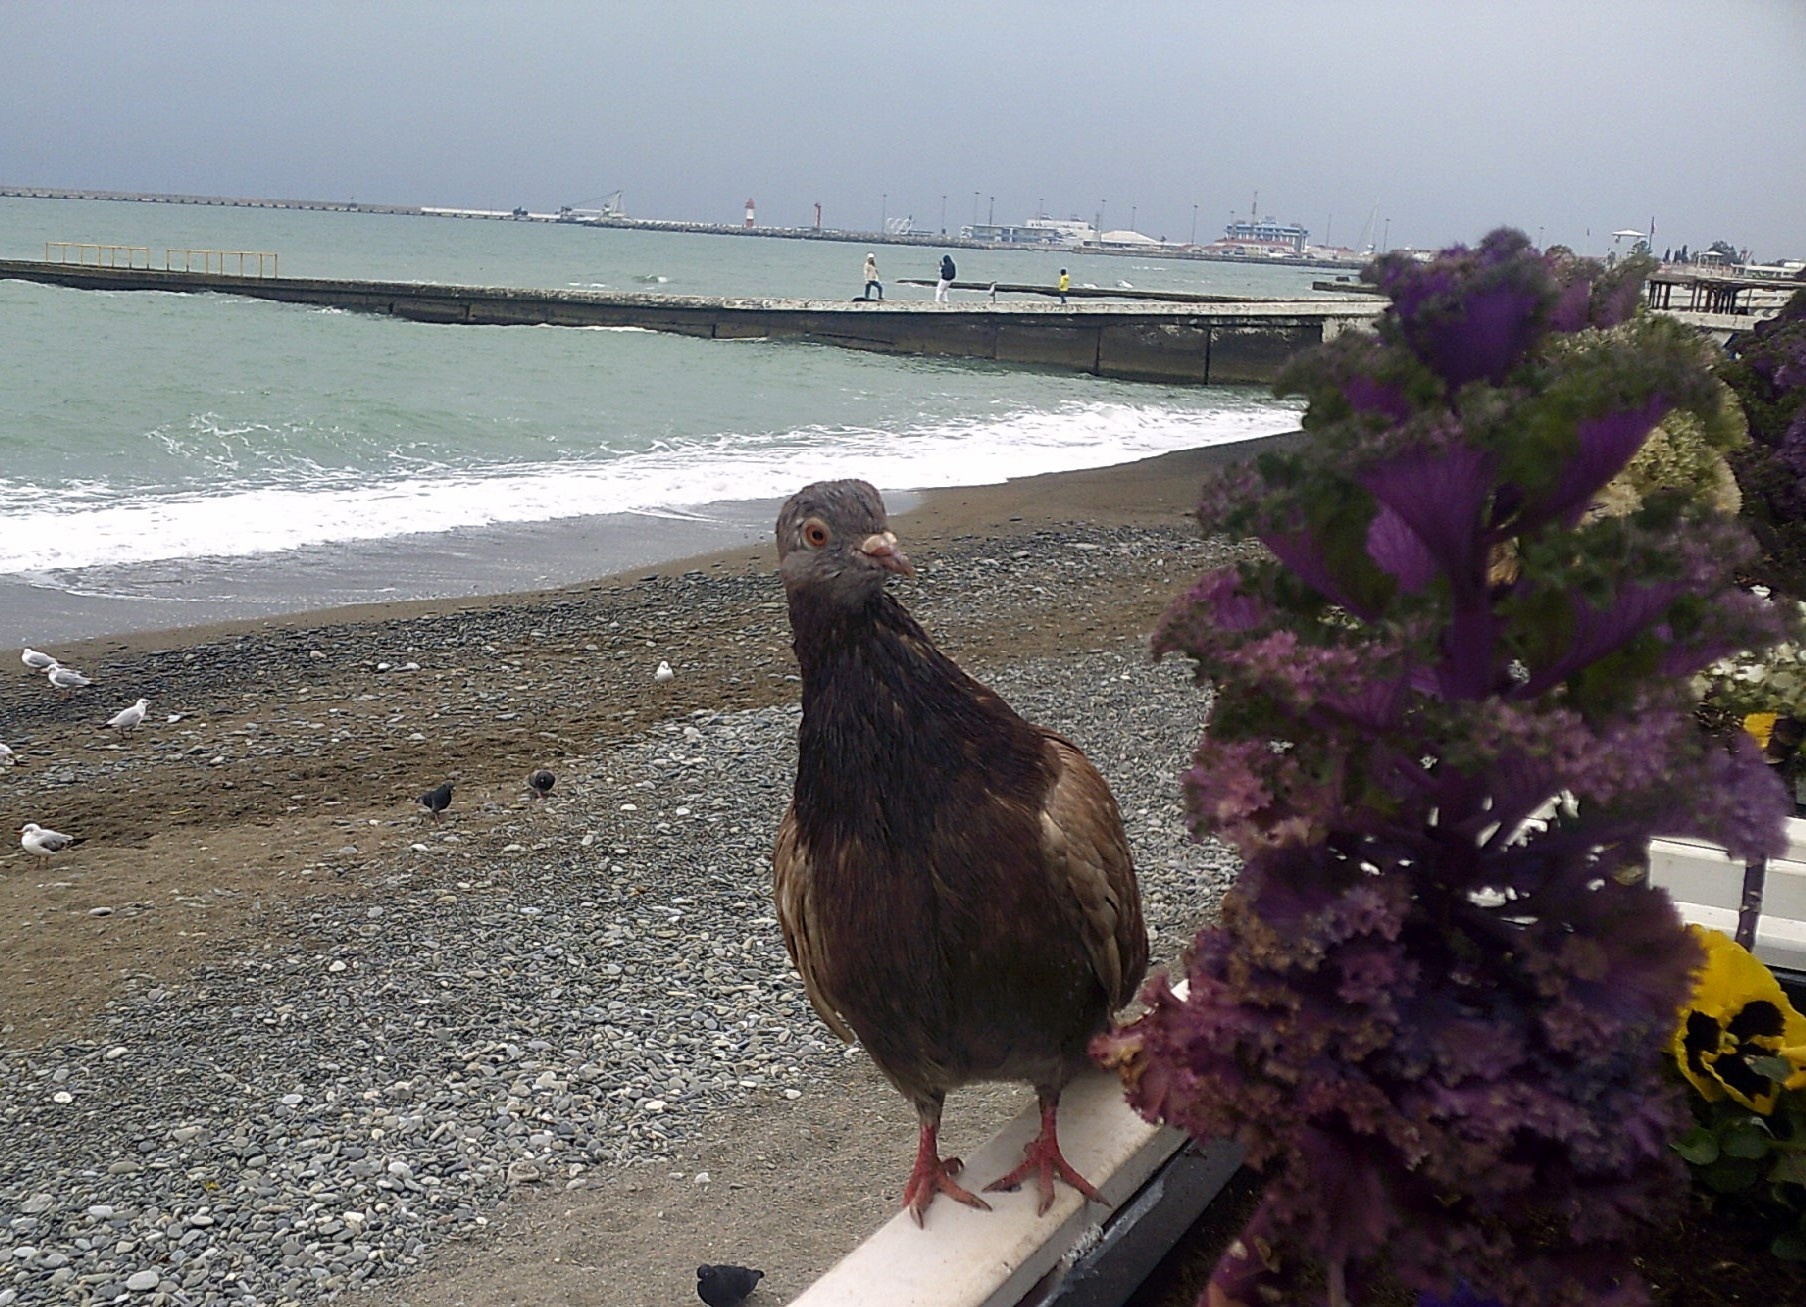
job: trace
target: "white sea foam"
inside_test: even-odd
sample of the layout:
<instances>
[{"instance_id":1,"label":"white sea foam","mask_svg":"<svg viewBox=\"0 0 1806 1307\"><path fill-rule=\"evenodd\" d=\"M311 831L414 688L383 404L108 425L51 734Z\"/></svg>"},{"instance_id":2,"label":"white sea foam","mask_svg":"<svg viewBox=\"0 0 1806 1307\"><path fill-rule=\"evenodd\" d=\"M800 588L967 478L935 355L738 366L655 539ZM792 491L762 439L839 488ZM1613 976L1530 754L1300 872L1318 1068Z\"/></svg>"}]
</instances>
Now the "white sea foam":
<instances>
[{"instance_id":1,"label":"white sea foam","mask_svg":"<svg viewBox=\"0 0 1806 1307\"><path fill-rule=\"evenodd\" d=\"M808 428L772 435L662 441L649 450L576 460L422 470L417 464L381 477L317 477L313 480L124 499L92 484L75 494L0 483L0 574L39 576L100 565L262 554L316 545L612 513L696 516L697 508L714 503L783 498L810 480L858 476L890 489L990 484L1025 475L1109 465L1181 448L1231 442L1295 428L1296 409L1268 401L1230 401L1203 412L1124 403L1080 403L984 421L906 431Z\"/></svg>"}]
</instances>

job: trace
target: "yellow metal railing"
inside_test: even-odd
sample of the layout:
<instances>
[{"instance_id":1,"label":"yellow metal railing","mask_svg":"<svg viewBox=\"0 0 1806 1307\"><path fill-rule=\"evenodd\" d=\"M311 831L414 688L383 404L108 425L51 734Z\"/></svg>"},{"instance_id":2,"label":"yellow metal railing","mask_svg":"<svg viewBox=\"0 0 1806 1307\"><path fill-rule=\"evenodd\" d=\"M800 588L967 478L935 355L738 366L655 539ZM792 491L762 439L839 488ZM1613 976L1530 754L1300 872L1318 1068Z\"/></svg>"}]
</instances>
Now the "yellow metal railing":
<instances>
[{"instance_id":1,"label":"yellow metal railing","mask_svg":"<svg viewBox=\"0 0 1806 1307\"><path fill-rule=\"evenodd\" d=\"M60 242L47 242L45 248L45 261L103 267L150 268L150 250L146 247Z\"/></svg>"},{"instance_id":2,"label":"yellow metal railing","mask_svg":"<svg viewBox=\"0 0 1806 1307\"><path fill-rule=\"evenodd\" d=\"M191 249L165 248L164 271L176 270L266 278L279 276L279 255L269 251ZM151 250L147 247L66 242L45 242L45 261L109 268L151 269Z\"/></svg>"},{"instance_id":3,"label":"yellow metal railing","mask_svg":"<svg viewBox=\"0 0 1806 1307\"><path fill-rule=\"evenodd\" d=\"M165 270L174 270L179 255L182 270L224 275L234 270L228 263L235 260L235 276L278 277L278 253L265 251L190 249L165 249Z\"/></svg>"}]
</instances>

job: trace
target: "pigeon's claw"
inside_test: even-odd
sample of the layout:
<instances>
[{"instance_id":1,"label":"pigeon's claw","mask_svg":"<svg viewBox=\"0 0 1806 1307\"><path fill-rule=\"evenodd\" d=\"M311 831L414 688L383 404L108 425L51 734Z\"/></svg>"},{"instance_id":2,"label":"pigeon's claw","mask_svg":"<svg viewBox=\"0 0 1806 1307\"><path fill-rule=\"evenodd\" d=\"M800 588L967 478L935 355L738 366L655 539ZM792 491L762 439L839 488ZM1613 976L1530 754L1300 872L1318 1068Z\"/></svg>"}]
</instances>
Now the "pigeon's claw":
<instances>
[{"instance_id":1,"label":"pigeon's claw","mask_svg":"<svg viewBox=\"0 0 1806 1307\"><path fill-rule=\"evenodd\" d=\"M1096 1188L1072 1167L1060 1151L1055 1124L1057 1098L1042 1098L1042 1126L1040 1134L1025 1147L1022 1162L1012 1171L986 1186L986 1192L1015 1190L1031 1175L1035 1176L1039 1196L1037 1214L1045 1214L1054 1201L1054 1181L1056 1176L1090 1201L1106 1204L1105 1200Z\"/></svg>"},{"instance_id":2,"label":"pigeon's claw","mask_svg":"<svg viewBox=\"0 0 1806 1307\"><path fill-rule=\"evenodd\" d=\"M963 1167L959 1157L942 1158L938 1155L937 1130L926 1123L922 1126L917 1158L904 1188L903 1205L920 1228L924 1225L926 1210L937 1194L944 1194L958 1202L983 1210L990 1210L990 1205L957 1183L954 1178Z\"/></svg>"}]
</instances>

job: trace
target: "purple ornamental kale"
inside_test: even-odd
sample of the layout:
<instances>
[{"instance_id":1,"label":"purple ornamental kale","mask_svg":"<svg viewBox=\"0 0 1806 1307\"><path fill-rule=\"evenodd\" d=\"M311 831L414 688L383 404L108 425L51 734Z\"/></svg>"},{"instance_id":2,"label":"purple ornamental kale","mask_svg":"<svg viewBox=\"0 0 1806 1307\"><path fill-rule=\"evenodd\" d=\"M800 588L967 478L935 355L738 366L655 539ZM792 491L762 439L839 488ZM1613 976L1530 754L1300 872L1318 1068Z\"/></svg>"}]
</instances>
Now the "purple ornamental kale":
<instances>
[{"instance_id":1,"label":"purple ornamental kale","mask_svg":"<svg viewBox=\"0 0 1806 1307\"><path fill-rule=\"evenodd\" d=\"M1743 499L1743 513L1764 550L1755 572L1761 579L1784 593L1806 600L1806 290L1800 290L1777 316L1732 339L1730 360L1720 371L1738 397L1749 421L1751 442L1733 454L1732 465Z\"/></svg>"},{"instance_id":2,"label":"purple ornamental kale","mask_svg":"<svg viewBox=\"0 0 1806 1307\"><path fill-rule=\"evenodd\" d=\"M1268 1177L1259 1211L1212 1281L1221 1303L1322 1301L1301 1279L1318 1262L1332 1303L1349 1301L1382 1265L1408 1287L1447 1298L1461 1285L1507 1304L1643 1303L1626 1257L1630 1236L1676 1196L1683 1177L1667 1145L1684 1127L1684 1109L1661 1075L1662 1051L1697 957L1667 898L1638 879L1652 834L1699 835L1747 857L1778 850L1785 797L1752 746L1711 741L1695 728L1687 676L1728 651L1770 644L1780 631L1775 612L1730 584L1750 545L1736 525L1674 495L1656 494L1622 517L1595 518L1589 506L1665 414L1715 403L1714 385L1679 324L1628 314L1638 280L1540 256L1515 232L1425 264L1390 258L1375 271L1395 302L1372 338L1341 338L1292 371L1287 384L1308 397L1311 447L1226 474L1203 491L1202 523L1260 538L1273 557L1212 572L1172 604L1155 649L1189 655L1215 692L1210 717L1183 786L1190 825L1239 849L1245 870L1188 958L1186 995L1153 981L1148 1015L1098 1044L1140 1111L1205 1136L1234 1136Z\"/></svg>"}]
</instances>

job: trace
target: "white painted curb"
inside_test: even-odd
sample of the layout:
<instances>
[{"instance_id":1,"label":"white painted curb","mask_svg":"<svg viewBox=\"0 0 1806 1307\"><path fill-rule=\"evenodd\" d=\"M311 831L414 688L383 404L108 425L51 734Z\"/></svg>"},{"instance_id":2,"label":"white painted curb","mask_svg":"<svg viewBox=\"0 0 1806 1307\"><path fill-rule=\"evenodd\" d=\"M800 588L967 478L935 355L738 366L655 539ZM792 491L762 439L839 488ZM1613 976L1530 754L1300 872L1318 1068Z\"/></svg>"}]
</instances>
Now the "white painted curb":
<instances>
[{"instance_id":1,"label":"white painted curb","mask_svg":"<svg viewBox=\"0 0 1806 1307\"><path fill-rule=\"evenodd\" d=\"M986 1213L939 1196L927 1211L925 1228L918 1228L906 1212L899 1213L792 1302L803 1307L1012 1307L1071 1249L1085 1240L1188 1140L1181 1131L1144 1122L1126 1104L1120 1078L1092 1068L1075 1079L1062 1094L1058 1121L1061 1150L1074 1167L1101 1191L1111 1208L1089 1203L1067 1185L1056 1182L1054 1203L1045 1216L1036 1216L1037 1196L1033 1180L1014 1192L982 1195L995 1209ZM1015 1167L1040 1125L1038 1106L1032 1103L964 1162L960 1182L975 1192Z\"/></svg>"},{"instance_id":2,"label":"white painted curb","mask_svg":"<svg viewBox=\"0 0 1806 1307\"><path fill-rule=\"evenodd\" d=\"M1734 935L1737 924L1744 868L1717 846L1696 840L1652 839L1649 851L1649 881L1667 890L1685 920ZM1782 857L1768 860L1762 911L1757 928L1754 952L1767 964L1806 971L1806 820L1794 818L1787 821L1788 848Z\"/></svg>"}]
</instances>

